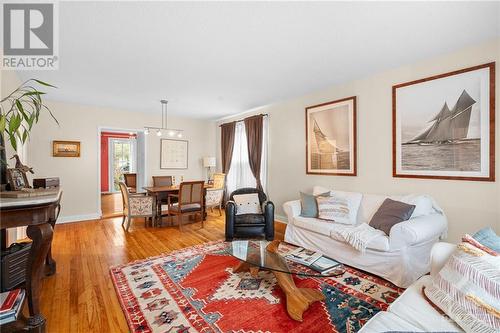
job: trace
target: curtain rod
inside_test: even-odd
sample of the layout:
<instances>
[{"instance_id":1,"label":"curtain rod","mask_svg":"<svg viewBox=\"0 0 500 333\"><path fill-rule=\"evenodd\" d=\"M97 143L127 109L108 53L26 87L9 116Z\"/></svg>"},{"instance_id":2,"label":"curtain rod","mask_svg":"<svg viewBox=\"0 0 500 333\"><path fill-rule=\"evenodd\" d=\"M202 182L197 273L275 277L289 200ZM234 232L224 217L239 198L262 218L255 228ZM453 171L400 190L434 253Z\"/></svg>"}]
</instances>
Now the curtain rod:
<instances>
[{"instance_id":1,"label":"curtain rod","mask_svg":"<svg viewBox=\"0 0 500 333\"><path fill-rule=\"evenodd\" d=\"M243 121L246 119L259 116L264 116L262 117L268 116L267 112L266 114L258 114L254 115L238 120L233 121L220 124L219 127L220 127L227 124L235 123Z\"/></svg>"}]
</instances>

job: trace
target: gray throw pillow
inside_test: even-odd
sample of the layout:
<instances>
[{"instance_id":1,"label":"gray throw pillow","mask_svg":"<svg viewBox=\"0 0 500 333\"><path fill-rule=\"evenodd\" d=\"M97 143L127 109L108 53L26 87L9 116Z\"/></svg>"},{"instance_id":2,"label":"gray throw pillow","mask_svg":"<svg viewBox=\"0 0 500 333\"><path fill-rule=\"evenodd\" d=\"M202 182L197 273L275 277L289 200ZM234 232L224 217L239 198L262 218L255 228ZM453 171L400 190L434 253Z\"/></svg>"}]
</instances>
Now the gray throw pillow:
<instances>
[{"instance_id":1,"label":"gray throw pillow","mask_svg":"<svg viewBox=\"0 0 500 333\"><path fill-rule=\"evenodd\" d=\"M314 217L314 218L318 217L318 208L315 195L300 192L301 208L301 212L300 216L305 217ZM326 197L330 196L330 192L326 192L324 193L317 195L319 196Z\"/></svg>"},{"instance_id":2,"label":"gray throw pillow","mask_svg":"<svg viewBox=\"0 0 500 333\"><path fill-rule=\"evenodd\" d=\"M382 204L374 215L369 224L371 226L376 229L382 230L388 235L389 235L391 228L395 225L401 222L408 220L411 216L416 206L393 200L386 198Z\"/></svg>"}]
</instances>

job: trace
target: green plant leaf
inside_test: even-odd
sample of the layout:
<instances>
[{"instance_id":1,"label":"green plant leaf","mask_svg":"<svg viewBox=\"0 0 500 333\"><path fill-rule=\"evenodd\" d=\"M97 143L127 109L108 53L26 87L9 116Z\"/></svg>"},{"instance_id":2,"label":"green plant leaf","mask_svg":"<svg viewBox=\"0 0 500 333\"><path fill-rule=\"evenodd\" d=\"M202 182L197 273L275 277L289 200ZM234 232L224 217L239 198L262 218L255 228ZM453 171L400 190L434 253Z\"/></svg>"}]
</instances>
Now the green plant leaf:
<instances>
[{"instance_id":1,"label":"green plant leaf","mask_svg":"<svg viewBox=\"0 0 500 333\"><path fill-rule=\"evenodd\" d=\"M14 151L17 151L17 143L15 137L12 133L8 133L9 135L9 140L12 147Z\"/></svg>"},{"instance_id":2,"label":"green plant leaf","mask_svg":"<svg viewBox=\"0 0 500 333\"><path fill-rule=\"evenodd\" d=\"M2 114L1 116L0 114L0 133L3 133L5 131L6 127L6 116Z\"/></svg>"},{"instance_id":3,"label":"green plant leaf","mask_svg":"<svg viewBox=\"0 0 500 333\"><path fill-rule=\"evenodd\" d=\"M36 82L42 85L54 88L58 88L57 87L43 81L35 79L32 79Z\"/></svg>"}]
</instances>

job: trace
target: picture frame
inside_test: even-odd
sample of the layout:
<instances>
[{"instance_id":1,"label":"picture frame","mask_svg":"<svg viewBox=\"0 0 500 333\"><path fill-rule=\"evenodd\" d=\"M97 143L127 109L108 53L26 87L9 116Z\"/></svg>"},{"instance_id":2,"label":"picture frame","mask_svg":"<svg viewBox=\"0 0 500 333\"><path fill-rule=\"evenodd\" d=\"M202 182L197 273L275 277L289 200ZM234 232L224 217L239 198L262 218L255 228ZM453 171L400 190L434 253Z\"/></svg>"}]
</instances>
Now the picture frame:
<instances>
[{"instance_id":1,"label":"picture frame","mask_svg":"<svg viewBox=\"0 0 500 333\"><path fill-rule=\"evenodd\" d=\"M10 186L11 191L16 191L20 190L24 188L30 188L30 186L25 172L21 171L23 170L19 168L8 168L7 171L7 181Z\"/></svg>"},{"instance_id":2,"label":"picture frame","mask_svg":"<svg viewBox=\"0 0 500 333\"><path fill-rule=\"evenodd\" d=\"M160 146L160 169L188 169L188 147L189 145L187 140L167 139L161 139Z\"/></svg>"},{"instance_id":3,"label":"picture frame","mask_svg":"<svg viewBox=\"0 0 500 333\"><path fill-rule=\"evenodd\" d=\"M58 141L54 140L53 143L53 157L80 157L80 142L78 141Z\"/></svg>"},{"instance_id":4,"label":"picture frame","mask_svg":"<svg viewBox=\"0 0 500 333\"><path fill-rule=\"evenodd\" d=\"M495 181L495 62L484 64L395 85L392 88L392 133L393 177L410 178L480 181Z\"/></svg>"},{"instance_id":5,"label":"picture frame","mask_svg":"<svg viewBox=\"0 0 500 333\"><path fill-rule=\"evenodd\" d=\"M327 175L357 176L357 98L354 96L345 98L312 106L306 107L305 111L306 121L306 174Z\"/></svg>"}]
</instances>

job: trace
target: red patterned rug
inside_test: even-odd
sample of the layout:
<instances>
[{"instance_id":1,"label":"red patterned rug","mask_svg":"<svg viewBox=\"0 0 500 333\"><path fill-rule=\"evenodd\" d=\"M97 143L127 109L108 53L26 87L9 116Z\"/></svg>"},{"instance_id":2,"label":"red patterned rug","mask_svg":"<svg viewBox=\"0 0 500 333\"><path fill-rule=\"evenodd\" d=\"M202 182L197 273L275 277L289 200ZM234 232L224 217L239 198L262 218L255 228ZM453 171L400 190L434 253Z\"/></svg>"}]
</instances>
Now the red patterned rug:
<instances>
[{"instance_id":1,"label":"red patterned rug","mask_svg":"<svg viewBox=\"0 0 500 333\"><path fill-rule=\"evenodd\" d=\"M272 274L261 270L257 279L246 273L233 274L232 269L240 261L224 252L228 244L224 242L213 242L176 251L166 255L147 259L111 268L111 275L131 332L311 332L355 332L379 311L384 310L400 295L403 290L382 279L348 267L343 275L333 278L316 278L293 276L297 287L315 288L322 291L327 299L323 302L316 302L304 313L303 322L298 322L290 319L286 311L284 295Z\"/></svg>"}]
</instances>

